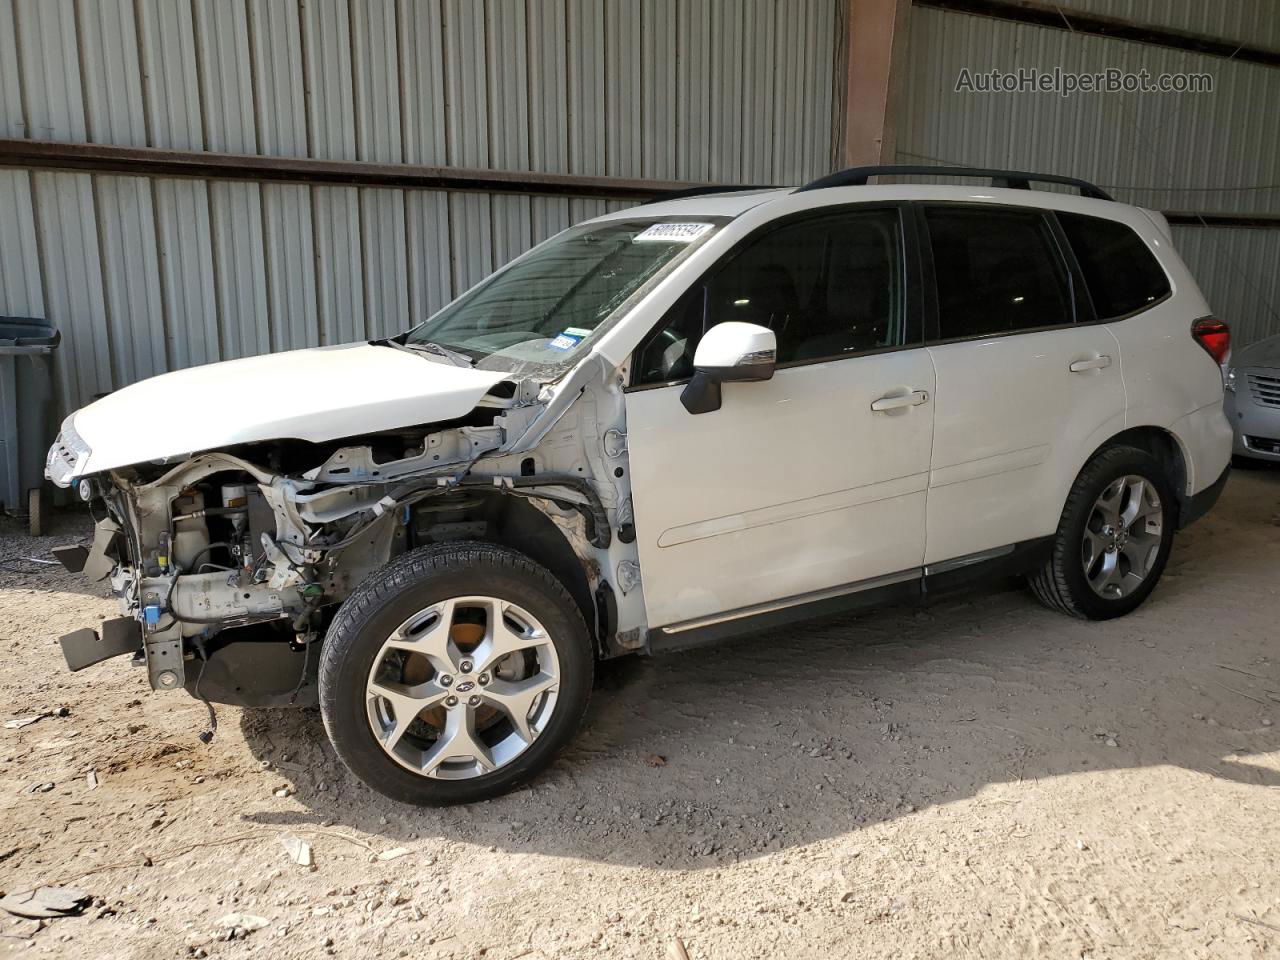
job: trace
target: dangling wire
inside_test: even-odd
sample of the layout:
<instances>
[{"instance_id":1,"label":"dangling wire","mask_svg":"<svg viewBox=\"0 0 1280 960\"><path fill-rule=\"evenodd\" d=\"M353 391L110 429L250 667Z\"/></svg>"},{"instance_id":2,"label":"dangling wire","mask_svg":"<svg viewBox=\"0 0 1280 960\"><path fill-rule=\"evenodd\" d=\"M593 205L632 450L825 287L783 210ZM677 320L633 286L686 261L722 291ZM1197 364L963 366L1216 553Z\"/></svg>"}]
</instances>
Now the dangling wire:
<instances>
[{"instance_id":1,"label":"dangling wire","mask_svg":"<svg viewBox=\"0 0 1280 960\"><path fill-rule=\"evenodd\" d=\"M203 638L193 637L193 642L201 658L201 662L193 692L194 696L205 704L209 717L209 727L198 735L198 739L205 744L210 744L216 734L218 723L216 713L210 701L201 694L200 687L204 672L208 662L208 655Z\"/></svg>"}]
</instances>

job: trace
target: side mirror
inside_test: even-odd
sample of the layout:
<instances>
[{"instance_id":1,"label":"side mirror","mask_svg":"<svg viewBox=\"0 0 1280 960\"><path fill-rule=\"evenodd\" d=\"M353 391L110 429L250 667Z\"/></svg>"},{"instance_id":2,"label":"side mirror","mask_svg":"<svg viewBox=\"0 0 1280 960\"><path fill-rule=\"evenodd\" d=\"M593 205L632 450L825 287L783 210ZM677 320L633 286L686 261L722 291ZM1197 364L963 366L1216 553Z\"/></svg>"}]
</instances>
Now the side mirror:
<instances>
[{"instance_id":1,"label":"side mirror","mask_svg":"<svg viewBox=\"0 0 1280 960\"><path fill-rule=\"evenodd\" d=\"M728 381L759 381L772 379L776 364L776 337L773 331L765 327L745 322L729 321L712 326L702 338L696 350L694 360L695 373L681 395L681 402L692 415L718 410L721 406L721 383Z\"/></svg>"}]
</instances>

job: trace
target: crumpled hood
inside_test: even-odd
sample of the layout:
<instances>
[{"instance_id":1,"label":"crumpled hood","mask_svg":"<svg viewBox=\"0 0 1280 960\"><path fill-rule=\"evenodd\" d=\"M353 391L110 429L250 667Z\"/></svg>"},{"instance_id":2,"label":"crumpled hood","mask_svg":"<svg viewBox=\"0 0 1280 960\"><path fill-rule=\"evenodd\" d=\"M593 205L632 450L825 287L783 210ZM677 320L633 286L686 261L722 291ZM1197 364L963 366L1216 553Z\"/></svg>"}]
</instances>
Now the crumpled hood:
<instances>
[{"instance_id":1,"label":"crumpled hood","mask_svg":"<svg viewBox=\"0 0 1280 960\"><path fill-rule=\"evenodd\" d=\"M455 366L394 348L358 343L299 350L215 363L160 375L121 389L81 409L74 416L74 430L91 451L87 460L77 466L78 475L256 441L293 438L316 442L339 439L365 433L458 418L468 414L494 385L510 377L507 373Z\"/></svg>"},{"instance_id":2,"label":"crumpled hood","mask_svg":"<svg viewBox=\"0 0 1280 960\"><path fill-rule=\"evenodd\" d=\"M1280 368L1280 336L1273 336L1234 351L1231 360L1231 366L1242 368L1256 367L1269 368Z\"/></svg>"}]
</instances>

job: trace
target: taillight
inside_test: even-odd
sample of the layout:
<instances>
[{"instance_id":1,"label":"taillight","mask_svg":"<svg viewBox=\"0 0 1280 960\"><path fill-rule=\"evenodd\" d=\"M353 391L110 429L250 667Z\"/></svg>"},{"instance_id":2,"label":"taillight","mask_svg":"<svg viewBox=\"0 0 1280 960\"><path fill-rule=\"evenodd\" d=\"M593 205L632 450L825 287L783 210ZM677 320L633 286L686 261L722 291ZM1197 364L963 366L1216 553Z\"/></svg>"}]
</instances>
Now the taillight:
<instances>
[{"instance_id":1,"label":"taillight","mask_svg":"<svg viewBox=\"0 0 1280 960\"><path fill-rule=\"evenodd\" d=\"M1193 322L1191 330L1193 337L1220 366L1225 362L1230 349L1230 330L1228 324L1214 317L1204 317Z\"/></svg>"}]
</instances>

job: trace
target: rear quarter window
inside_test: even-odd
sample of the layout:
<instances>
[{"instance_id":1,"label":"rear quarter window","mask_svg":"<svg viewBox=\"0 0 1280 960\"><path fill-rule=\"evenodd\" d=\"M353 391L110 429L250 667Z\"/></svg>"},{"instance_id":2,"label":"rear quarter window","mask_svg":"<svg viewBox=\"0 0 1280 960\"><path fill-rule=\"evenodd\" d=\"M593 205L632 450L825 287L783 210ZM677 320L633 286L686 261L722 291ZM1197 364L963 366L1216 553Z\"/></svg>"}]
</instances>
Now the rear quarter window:
<instances>
[{"instance_id":1,"label":"rear quarter window","mask_svg":"<svg viewBox=\"0 0 1280 960\"><path fill-rule=\"evenodd\" d=\"M1133 229L1119 222L1088 216L1059 212L1057 216L1083 274L1098 320L1110 320L1140 311L1161 300L1171 292L1168 278L1154 255Z\"/></svg>"}]
</instances>

